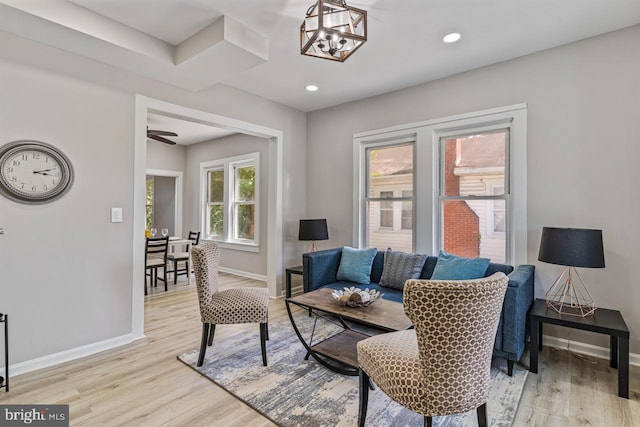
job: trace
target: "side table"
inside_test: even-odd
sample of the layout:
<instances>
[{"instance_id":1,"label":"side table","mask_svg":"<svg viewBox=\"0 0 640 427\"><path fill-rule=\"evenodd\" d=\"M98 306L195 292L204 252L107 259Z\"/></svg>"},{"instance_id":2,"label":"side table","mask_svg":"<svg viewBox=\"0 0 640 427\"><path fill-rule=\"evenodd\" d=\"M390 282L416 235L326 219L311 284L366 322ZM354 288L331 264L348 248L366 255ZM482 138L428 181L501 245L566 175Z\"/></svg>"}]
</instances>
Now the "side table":
<instances>
[{"instance_id":1,"label":"side table","mask_svg":"<svg viewBox=\"0 0 640 427\"><path fill-rule=\"evenodd\" d=\"M618 369L618 395L623 398L629 399L629 330L620 312L615 310L598 308L592 316L582 317L564 314L560 314L553 310L547 308L546 301L542 299L536 299L529 313L531 345L530 352L530 372L538 373L538 354L542 349L542 333L543 323L553 324L598 333L610 335L610 367Z\"/></svg>"},{"instance_id":2,"label":"side table","mask_svg":"<svg viewBox=\"0 0 640 427\"><path fill-rule=\"evenodd\" d=\"M0 323L3 323L4 327L4 360L5 364L4 377L0 376L0 388L4 388L7 393L9 390L9 363L8 340L8 315L0 313Z\"/></svg>"},{"instance_id":3,"label":"side table","mask_svg":"<svg viewBox=\"0 0 640 427\"><path fill-rule=\"evenodd\" d=\"M286 274L286 298L290 298L291 296L291 275L294 274L302 276L303 274L303 266L297 266L293 267L290 267L285 270Z\"/></svg>"}]
</instances>

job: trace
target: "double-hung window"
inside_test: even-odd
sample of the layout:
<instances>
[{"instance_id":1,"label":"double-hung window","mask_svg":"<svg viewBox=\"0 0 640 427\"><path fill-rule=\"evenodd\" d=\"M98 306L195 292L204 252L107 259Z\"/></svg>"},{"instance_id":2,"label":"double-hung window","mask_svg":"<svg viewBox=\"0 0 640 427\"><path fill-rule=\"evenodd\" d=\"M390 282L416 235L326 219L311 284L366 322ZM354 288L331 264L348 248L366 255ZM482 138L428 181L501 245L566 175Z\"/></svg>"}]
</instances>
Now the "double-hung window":
<instances>
[{"instance_id":1,"label":"double-hung window","mask_svg":"<svg viewBox=\"0 0 640 427\"><path fill-rule=\"evenodd\" d=\"M510 219L506 207L509 195L509 164L508 160L509 144L509 128L503 128L477 133L465 133L440 137L440 220L441 247L446 251L460 256L471 257L486 257L495 262L506 262L507 248L506 233Z\"/></svg>"},{"instance_id":2,"label":"double-hung window","mask_svg":"<svg viewBox=\"0 0 640 427\"><path fill-rule=\"evenodd\" d=\"M463 257L486 257L495 262L522 264L527 262L527 163L526 159L527 109L525 103L359 133L354 135L354 193L359 195L354 201L354 245L432 254L436 256L441 249Z\"/></svg>"},{"instance_id":3,"label":"double-hung window","mask_svg":"<svg viewBox=\"0 0 640 427\"><path fill-rule=\"evenodd\" d=\"M414 141L396 141L392 143L376 144L365 148L365 168L366 174L363 178L365 183L365 193L363 198L366 205L363 210L366 220L362 222L365 228L366 241L362 242L366 247L392 248L393 250L411 252L414 247L413 219L414 215L413 207L414 179L413 167L414 163Z\"/></svg>"},{"instance_id":4,"label":"double-hung window","mask_svg":"<svg viewBox=\"0 0 640 427\"><path fill-rule=\"evenodd\" d=\"M202 227L204 231L204 238L229 243L247 244L257 246L259 242L258 238L259 172L259 152L201 163L202 198L203 202Z\"/></svg>"}]
</instances>

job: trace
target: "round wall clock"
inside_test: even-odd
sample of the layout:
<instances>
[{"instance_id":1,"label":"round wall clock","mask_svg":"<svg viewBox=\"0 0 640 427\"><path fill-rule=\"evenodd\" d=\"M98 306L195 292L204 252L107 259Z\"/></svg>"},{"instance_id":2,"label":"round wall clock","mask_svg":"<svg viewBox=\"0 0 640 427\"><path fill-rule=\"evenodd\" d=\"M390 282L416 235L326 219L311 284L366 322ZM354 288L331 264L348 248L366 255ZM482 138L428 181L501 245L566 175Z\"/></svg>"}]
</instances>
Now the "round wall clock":
<instances>
[{"instance_id":1,"label":"round wall clock","mask_svg":"<svg viewBox=\"0 0 640 427\"><path fill-rule=\"evenodd\" d=\"M37 141L16 141L0 147L0 192L5 196L20 203L35 204L47 203L57 199L66 193L70 188L73 182L73 170L70 161L60 150L49 144Z\"/></svg>"}]
</instances>

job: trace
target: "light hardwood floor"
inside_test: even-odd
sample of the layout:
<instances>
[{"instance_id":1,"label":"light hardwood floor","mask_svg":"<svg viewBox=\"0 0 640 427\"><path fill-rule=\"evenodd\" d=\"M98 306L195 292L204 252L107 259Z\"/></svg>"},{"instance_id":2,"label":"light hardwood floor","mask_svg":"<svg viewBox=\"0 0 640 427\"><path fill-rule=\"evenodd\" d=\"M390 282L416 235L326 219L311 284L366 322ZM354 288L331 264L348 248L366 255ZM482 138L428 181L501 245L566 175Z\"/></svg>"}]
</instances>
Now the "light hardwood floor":
<instances>
[{"instance_id":1,"label":"light hardwood floor","mask_svg":"<svg viewBox=\"0 0 640 427\"><path fill-rule=\"evenodd\" d=\"M216 385L176 360L176 355L199 347L201 326L194 284L187 286L185 279L165 292L153 292L147 297L145 305L145 339L119 348L71 362L12 378L10 393L0 392L0 403L47 404L63 403L70 405L71 425L86 426L232 426L274 426L269 421ZM640 369L632 366L630 383L631 399L617 398L617 372L609 367L607 361L579 357L565 350L545 348L540 356L539 375L529 374L514 426L640 426ZM259 282L220 273L221 287L244 286L264 286ZM216 340L229 335L243 332L258 325L226 325L216 328ZM286 315L283 299L271 300L269 316L271 321ZM528 362L528 355L524 355L523 362ZM516 369L527 369L522 364Z\"/></svg>"}]
</instances>

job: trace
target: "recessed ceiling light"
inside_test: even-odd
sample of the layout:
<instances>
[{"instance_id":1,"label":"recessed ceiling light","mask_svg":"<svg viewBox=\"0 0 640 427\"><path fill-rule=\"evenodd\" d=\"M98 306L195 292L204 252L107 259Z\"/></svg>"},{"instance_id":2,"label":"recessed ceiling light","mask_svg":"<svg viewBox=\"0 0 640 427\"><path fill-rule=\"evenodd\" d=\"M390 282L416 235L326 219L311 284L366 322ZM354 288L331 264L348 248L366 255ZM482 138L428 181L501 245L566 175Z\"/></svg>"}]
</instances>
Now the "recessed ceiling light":
<instances>
[{"instance_id":1,"label":"recessed ceiling light","mask_svg":"<svg viewBox=\"0 0 640 427\"><path fill-rule=\"evenodd\" d=\"M314 92L318 90L319 89L318 86L310 84L310 85L305 86L305 88L307 91Z\"/></svg>"},{"instance_id":2,"label":"recessed ceiling light","mask_svg":"<svg viewBox=\"0 0 640 427\"><path fill-rule=\"evenodd\" d=\"M454 33L450 33L444 36L442 40L446 43L453 43L459 41L461 37L461 34L456 32L452 32Z\"/></svg>"}]
</instances>

